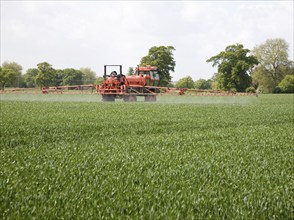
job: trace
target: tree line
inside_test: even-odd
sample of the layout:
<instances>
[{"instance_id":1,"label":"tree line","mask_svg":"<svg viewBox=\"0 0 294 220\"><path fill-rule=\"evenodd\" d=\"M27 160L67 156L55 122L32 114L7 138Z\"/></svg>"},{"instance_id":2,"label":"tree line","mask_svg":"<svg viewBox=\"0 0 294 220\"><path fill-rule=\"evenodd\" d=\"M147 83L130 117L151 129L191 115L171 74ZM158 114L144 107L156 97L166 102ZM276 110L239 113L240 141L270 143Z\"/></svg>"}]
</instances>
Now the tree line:
<instances>
[{"instance_id":1,"label":"tree line","mask_svg":"<svg viewBox=\"0 0 294 220\"><path fill-rule=\"evenodd\" d=\"M203 89L207 90L212 89L212 81L211 79L205 80L206 79L201 79L194 81L193 80L191 76L187 76L178 80L173 86L174 87L181 88L185 88L194 89L192 88L199 89Z\"/></svg>"},{"instance_id":2,"label":"tree line","mask_svg":"<svg viewBox=\"0 0 294 220\"><path fill-rule=\"evenodd\" d=\"M255 46L253 50L246 49L242 44L228 45L225 50L207 60L208 63L212 63L212 66L217 66L218 70L211 79L207 80L201 79L194 82L190 76L182 78L174 85L177 87L183 88L210 89L216 89L240 92L251 92L257 90L266 93L278 93L282 92L289 93L294 93L294 62L289 59L289 44L283 39L278 38L276 39L268 39L265 43Z\"/></svg>"},{"instance_id":3,"label":"tree line","mask_svg":"<svg viewBox=\"0 0 294 220\"><path fill-rule=\"evenodd\" d=\"M81 68L78 70L73 68L59 69L54 69L50 63L44 62L37 64L37 68L32 68L28 69L24 75L22 75L22 66L15 62L4 62L0 68L0 84L2 91L6 87L17 87L30 88L39 87L76 85L93 84L97 79L95 72L88 68Z\"/></svg>"},{"instance_id":4,"label":"tree line","mask_svg":"<svg viewBox=\"0 0 294 220\"><path fill-rule=\"evenodd\" d=\"M228 45L225 50L205 61L212 64L212 66L217 66L217 71L212 78L207 80L201 79L194 81L189 75L180 79L174 84L172 84L171 72L174 72L176 62L173 55L174 46L155 46L150 48L147 55L140 60L140 66L150 65L159 67L160 73L160 86L175 86L181 88L212 89L241 92L258 90L265 93L280 92L294 92L294 62L289 59L289 44L283 39L278 38L276 39L268 39L265 43L255 46L252 51L246 48L241 44ZM104 81L102 77L97 78L95 72L88 68L82 68L78 70L72 68L60 69L54 69L51 64L44 62L37 64L37 68L29 68L23 76L22 73L22 67L18 64L14 62L4 62L0 68L0 85L2 90L5 87L39 87L92 84L100 84ZM131 66L126 74L128 75L133 74L134 70Z\"/></svg>"},{"instance_id":5,"label":"tree line","mask_svg":"<svg viewBox=\"0 0 294 220\"><path fill-rule=\"evenodd\" d=\"M0 70L0 85L2 90L6 87L25 87L30 88L37 87L60 86L91 84L101 84L103 81L103 77L96 77L96 73L89 68L82 68L78 70L72 68L60 69L54 69L51 64L44 62L37 64L37 68L32 68L28 69L24 75L22 75L22 67L18 63L12 62L4 62ZM160 46L150 48L147 56L142 57L139 65L144 66L148 65L157 66L160 70L160 85L165 86L169 85L171 80L170 71L174 72L175 62L173 56L173 50L175 50L173 46ZM132 75L134 72L134 68L130 67L126 75Z\"/></svg>"}]
</instances>

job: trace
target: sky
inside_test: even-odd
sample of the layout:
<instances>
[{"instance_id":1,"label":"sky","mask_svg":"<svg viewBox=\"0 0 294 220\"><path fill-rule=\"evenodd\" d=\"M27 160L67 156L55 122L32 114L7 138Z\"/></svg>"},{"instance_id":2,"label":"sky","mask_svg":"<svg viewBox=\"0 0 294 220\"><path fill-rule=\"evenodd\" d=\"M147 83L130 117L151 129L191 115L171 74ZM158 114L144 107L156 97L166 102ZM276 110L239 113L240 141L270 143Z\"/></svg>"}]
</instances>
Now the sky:
<instances>
[{"instance_id":1,"label":"sky","mask_svg":"<svg viewBox=\"0 0 294 220\"><path fill-rule=\"evenodd\" d=\"M176 62L175 72L171 73L172 80L176 81L182 77L191 76L194 80L211 78L218 68L212 68L212 63L207 63L206 60L224 50L226 46L238 43L251 50L271 38L282 38L289 43L289 58L293 60L293 37L294 4L292 0L284 1L170 1L43 1L9 1L1 0L1 64L5 61L19 63L23 68L23 74L29 68L36 68L38 63L47 62L51 64L53 68L57 69L89 67L99 76L103 76L103 66L107 64L114 64L123 65L123 73L127 73L128 68L137 66L143 56L147 55L150 48L154 46L172 46L176 49L173 54Z\"/></svg>"}]
</instances>

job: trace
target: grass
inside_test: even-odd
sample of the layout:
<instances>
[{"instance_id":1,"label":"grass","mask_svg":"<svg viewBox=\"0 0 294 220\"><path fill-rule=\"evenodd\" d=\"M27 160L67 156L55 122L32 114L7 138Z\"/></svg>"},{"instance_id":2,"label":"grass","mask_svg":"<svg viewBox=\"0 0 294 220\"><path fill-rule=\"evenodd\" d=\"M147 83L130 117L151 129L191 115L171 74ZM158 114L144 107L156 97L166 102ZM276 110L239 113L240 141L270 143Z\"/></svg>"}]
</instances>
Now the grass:
<instances>
[{"instance_id":1,"label":"grass","mask_svg":"<svg viewBox=\"0 0 294 220\"><path fill-rule=\"evenodd\" d=\"M158 103L125 103L121 102L111 103L99 102L100 98L94 95L25 95L1 94L0 181L0 217L4 219L54 219L58 218L107 219L279 219L293 219L294 189L294 152L293 145L294 95L264 95L257 97L159 97Z\"/></svg>"}]
</instances>

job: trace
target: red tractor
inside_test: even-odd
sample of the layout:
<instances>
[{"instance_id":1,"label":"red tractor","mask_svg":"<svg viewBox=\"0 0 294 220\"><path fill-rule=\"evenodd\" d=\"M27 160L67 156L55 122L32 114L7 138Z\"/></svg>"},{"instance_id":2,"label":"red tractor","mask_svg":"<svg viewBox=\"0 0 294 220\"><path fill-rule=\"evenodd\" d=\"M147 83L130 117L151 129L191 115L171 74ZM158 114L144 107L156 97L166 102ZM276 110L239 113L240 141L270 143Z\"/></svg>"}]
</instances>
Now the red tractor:
<instances>
[{"instance_id":1,"label":"red tractor","mask_svg":"<svg viewBox=\"0 0 294 220\"><path fill-rule=\"evenodd\" d=\"M128 76L122 75L122 65L104 65L104 81L102 85L96 85L96 91L102 95L102 101L115 101L116 98L121 98L125 101L137 101L137 96L144 96L146 102L147 101L152 102L156 101L156 94L160 93L160 90L158 86L159 81L159 77L158 68L153 66L140 67L138 66L135 70L135 74ZM119 67L119 75L116 71L112 71L108 76L107 74L107 67Z\"/></svg>"}]
</instances>

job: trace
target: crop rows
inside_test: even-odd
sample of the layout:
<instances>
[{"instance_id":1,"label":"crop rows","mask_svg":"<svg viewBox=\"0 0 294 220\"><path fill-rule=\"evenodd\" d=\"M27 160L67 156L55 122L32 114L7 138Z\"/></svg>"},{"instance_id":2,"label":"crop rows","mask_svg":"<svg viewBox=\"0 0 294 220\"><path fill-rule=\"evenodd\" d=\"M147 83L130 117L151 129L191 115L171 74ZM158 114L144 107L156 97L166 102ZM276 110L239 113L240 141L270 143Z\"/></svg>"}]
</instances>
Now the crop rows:
<instances>
[{"instance_id":1,"label":"crop rows","mask_svg":"<svg viewBox=\"0 0 294 220\"><path fill-rule=\"evenodd\" d=\"M75 218L118 219L293 219L294 189L294 150L293 145L294 95L265 95L258 97L180 97L175 98L159 97L159 103L110 103L96 102L92 96L78 96L65 100L65 96L15 96L4 93L1 97L0 176L0 218L7 219L53 219L60 218L71 219Z\"/></svg>"}]
</instances>

